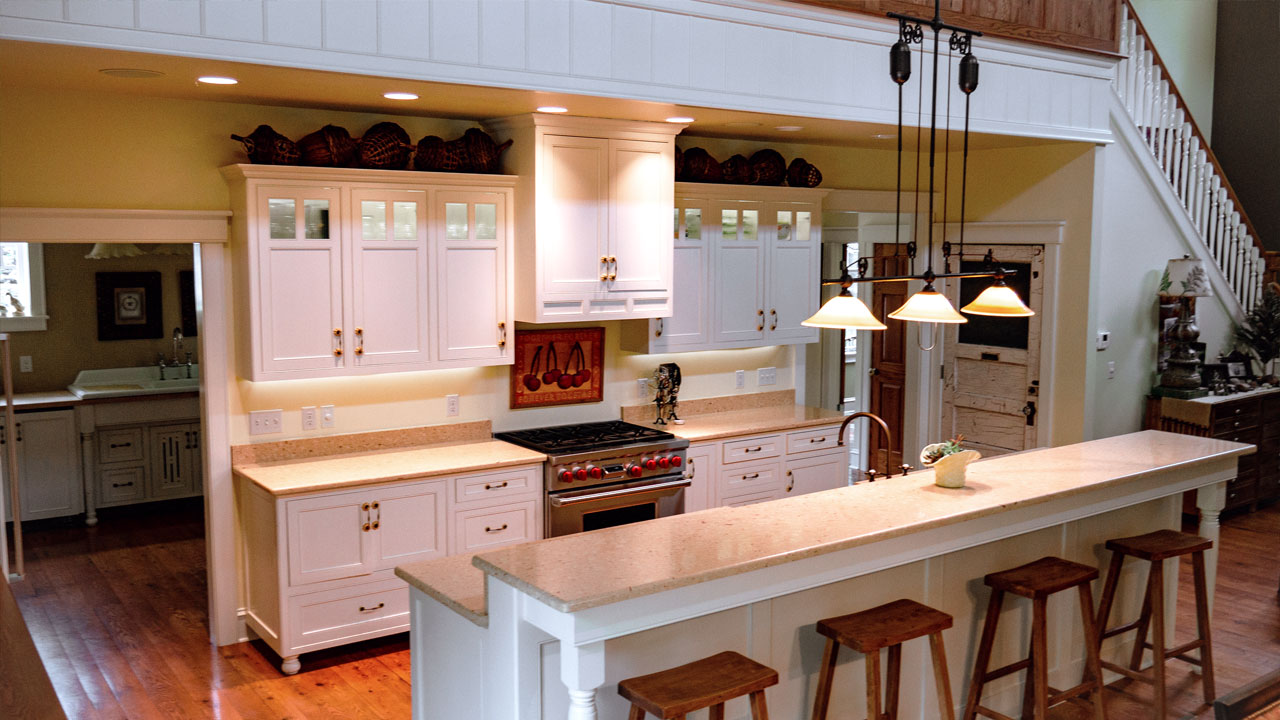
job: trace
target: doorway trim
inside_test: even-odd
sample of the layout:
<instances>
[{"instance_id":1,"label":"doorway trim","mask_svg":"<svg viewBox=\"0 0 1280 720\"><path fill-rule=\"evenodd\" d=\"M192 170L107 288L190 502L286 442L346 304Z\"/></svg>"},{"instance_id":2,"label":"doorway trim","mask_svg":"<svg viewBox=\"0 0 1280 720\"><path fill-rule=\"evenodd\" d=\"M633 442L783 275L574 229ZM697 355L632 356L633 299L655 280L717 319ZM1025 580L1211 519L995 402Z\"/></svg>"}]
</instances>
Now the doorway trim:
<instances>
[{"instance_id":1,"label":"doorway trim","mask_svg":"<svg viewBox=\"0 0 1280 720\"><path fill-rule=\"evenodd\" d=\"M1039 367L1041 405L1037 416L1044 419L1037 438L1037 447L1048 447L1052 444L1056 387L1053 374L1057 336L1057 314L1060 279L1060 256L1065 237L1066 221L998 221L965 223L965 243L976 245L1044 245L1044 276L1041 315L1041 349ZM934 389L930 392L931 437L941 437L942 415L942 380L934 375ZM948 237L959 238L959 223L947 223L934 226L945 229Z\"/></svg>"}]
</instances>

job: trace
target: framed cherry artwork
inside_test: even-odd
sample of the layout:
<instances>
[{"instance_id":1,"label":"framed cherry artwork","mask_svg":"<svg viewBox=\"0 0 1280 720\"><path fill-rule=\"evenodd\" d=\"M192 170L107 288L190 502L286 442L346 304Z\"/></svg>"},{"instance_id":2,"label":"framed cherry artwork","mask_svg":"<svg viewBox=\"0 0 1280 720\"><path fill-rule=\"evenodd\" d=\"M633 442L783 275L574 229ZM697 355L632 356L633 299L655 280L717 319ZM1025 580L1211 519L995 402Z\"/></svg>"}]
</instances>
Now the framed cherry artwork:
<instances>
[{"instance_id":1,"label":"framed cherry artwork","mask_svg":"<svg viewBox=\"0 0 1280 720\"><path fill-rule=\"evenodd\" d=\"M554 330L516 330L515 335L515 348L511 379L510 409L570 404L599 402L603 401L603 355L604 327Z\"/></svg>"}]
</instances>

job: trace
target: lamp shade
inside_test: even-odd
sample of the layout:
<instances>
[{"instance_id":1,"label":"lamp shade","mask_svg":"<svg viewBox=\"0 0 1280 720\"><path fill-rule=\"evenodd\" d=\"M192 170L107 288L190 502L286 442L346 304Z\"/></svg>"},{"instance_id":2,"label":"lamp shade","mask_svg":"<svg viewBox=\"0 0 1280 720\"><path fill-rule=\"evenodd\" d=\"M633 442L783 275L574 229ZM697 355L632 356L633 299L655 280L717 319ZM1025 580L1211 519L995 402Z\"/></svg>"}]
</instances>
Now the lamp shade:
<instances>
[{"instance_id":1,"label":"lamp shade","mask_svg":"<svg viewBox=\"0 0 1280 720\"><path fill-rule=\"evenodd\" d=\"M843 293L830 299L812 316L800 323L804 326L811 327L862 330L885 330L886 326L875 318L868 307L858 298Z\"/></svg>"},{"instance_id":2,"label":"lamp shade","mask_svg":"<svg viewBox=\"0 0 1280 720\"><path fill-rule=\"evenodd\" d=\"M1203 261L1189 256L1169 260L1166 268L1164 280L1162 286L1167 282L1167 289L1163 290L1163 294L1183 297L1209 297L1213 295Z\"/></svg>"},{"instance_id":3,"label":"lamp shade","mask_svg":"<svg viewBox=\"0 0 1280 720\"><path fill-rule=\"evenodd\" d=\"M983 291L970 303L961 308L961 312L977 315L1008 317L1027 317L1035 315L1035 312L1025 305L1018 296L1016 292L1001 280L997 281Z\"/></svg>"},{"instance_id":4,"label":"lamp shade","mask_svg":"<svg viewBox=\"0 0 1280 720\"><path fill-rule=\"evenodd\" d=\"M899 320L920 322L957 324L968 322L968 319L958 313L944 295L936 291L931 284L920 291L911 296L903 305L888 316Z\"/></svg>"}]
</instances>

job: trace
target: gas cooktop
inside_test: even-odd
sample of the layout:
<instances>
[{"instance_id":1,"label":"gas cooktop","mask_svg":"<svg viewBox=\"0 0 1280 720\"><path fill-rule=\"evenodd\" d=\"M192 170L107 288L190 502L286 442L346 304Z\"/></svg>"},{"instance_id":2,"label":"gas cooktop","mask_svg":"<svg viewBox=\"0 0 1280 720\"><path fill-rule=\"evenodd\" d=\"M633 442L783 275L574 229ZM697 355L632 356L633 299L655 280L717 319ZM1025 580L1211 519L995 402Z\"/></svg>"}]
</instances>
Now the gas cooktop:
<instances>
[{"instance_id":1,"label":"gas cooktop","mask_svg":"<svg viewBox=\"0 0 1280 720\"><path fill-rule=\"evenodd\" d=\"M636 444L668 441L675 439L674 435L664 431L620 421L601 422L566 425L509 432L494 433L495 438L548 454L563 455Z\"/></svg>"}]
</instances>

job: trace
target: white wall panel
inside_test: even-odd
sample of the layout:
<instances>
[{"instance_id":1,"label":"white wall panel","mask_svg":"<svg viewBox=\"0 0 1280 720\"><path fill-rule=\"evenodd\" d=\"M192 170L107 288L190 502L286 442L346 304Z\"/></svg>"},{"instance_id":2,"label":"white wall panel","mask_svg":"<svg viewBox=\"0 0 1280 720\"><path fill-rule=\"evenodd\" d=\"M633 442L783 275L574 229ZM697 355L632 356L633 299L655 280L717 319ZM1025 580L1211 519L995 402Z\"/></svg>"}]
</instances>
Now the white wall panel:
<instances>
[{"instance_id":1,"label":"white wall panel","mask_svg":"<svg viewBox=\"0 0 1280 720\"><path fill-rule=\"evenodd\" d=\"M60 2L52 2L48 0L0 0L0 14L11 17L26 18L58 21L63 20L64 5Z\"/></svg>"},{"instance_id":2,"label":"white wall panel","mask_svg":"<svg viewBox=\"0 0 1280 720\"><path fill-rule=\"evenodd\" d=\"M528 5L527 16L527 33L528 37L527 68L532 71L567 75L571 73L572 1L568 0L537 0Z\"/></svg>"},{"instance_id":3,"label":"white wall panel","mask_svg":"<svg viewBox=\"0 0 1280 720\"><path fill-rule=\"evenodd\" d=\"M409 58L426 59L430 57L430 4L425 0L380 0L378 13L380 53L385 55Z\"/></svg>"},{"instance_id":4,"label":"white wall panel","mask_svg":"<svg viewBox=\"0 0 1280 720\"><path fill-rule=\"evenodd\" d=\"M198 35L201 30L201 9L199 0L138 0L138 25L140 29L177 34Z\"/></svg>"},{"instance_id":5,"label":"white wall panel","mask_svg":"<svg viewBox=\"0 0 1280 720\"><path fill-rule=\"evenodd\" d=\"M697 40L690 43L690 88L722 89L726 86L727 66L727 34L729 25L704 18L694 17L690 19L690 36Z\"/></svg>"},{"instance_id":6,"label":"white wall panel","mask_svg":"<svg viewBox=\"0 0 1280 720\"><path fill-rule=\"evenodd\" d=\"M352 2L325 2L323 8L324 46L329 49L373 55L378 52L378 4L373 0L356 0Z\"/></svg>"},{"instance_id":7,"label":"white wall panel","mask_svg":"<svg viewBox=\"0 0 1280 720\"><path fill-rule=\"evenodd\" d=\"M683 87L690 86L690 45L691 41L690 20L687 16L667 13L655 13L653 17L652 56L652 75L654 82Z\"/></svg>"},{"instance_id":8,"label":"white wall panel","mask_svg":"<svg viewBox=\"0 0 1280 720\"><path fill-rule=\"evenodd\" d=\"M587 77L609 77L612 73L611 53L612 35L612 7L606 4L593 2L589 0L574 0L572 5L571 70L573 75Z\"/></svg>"},{"instance_id":9,"label":"white wall panel","mask_svg":"<svg viewBox=\"0 0 1280 720\"><path fill-rule=\"evenodd\" d=\"M203 5L205 17L204 22L204 32L208 37L263 42L263 25L264 11L262 3L249 0L206 0Z\"/></svg>"},{"instance_id":10,"label":"white wall panel","mask_svg":"<svg viewBox=\"0 0 1280 720\"><path fill-rule=\"evenodd\" d=\"M265 35L268 43L320 48L323 44L322 9L320 0L271 0L265 3Z\"/></svg>"},{"instance_id":11,"label":"white wall panel","mask_svg":"<svg viewBox=\"0 0 1280 720\"><path fill-rule=\"evenodd\" d=\"M648 83L652 78L652 35L653 27L651 11L621 6L616 6L613 12L613 36L612 41L613 59L612 76L617 79Z\"/></svg>"},{"instance_id":12,"label":"white wall panel","mask_svg":"<svg viewBox=\"0 0 1280 720\"><path fill-rule=\"evenodd\" d=\"M135 23L135 5L129 0L66 0L67 19L71 22L110 27L133 27ZM46 0L50 5L57 4L54 0Z\"/></svg>"},{"instance_id":13,"label":"white wall panel","mask_svg":"<svg viewBox=\"0 0 1280 720\"><path fill-rule=\"evenodd\" d=\"M480 65L521 69L526 67L526 39L528 32L526 20L527 4L524 0L480 0ZM539 0L532 0L536 5Z\"/></svg>"},{"instance_id":14,"label":"white wall panel","mask_svg":"<svg viewBox=\"0 0 1280 720\"><path fill-rule=\"evenodd\" d=\"M431 14L431 56L433 60L470 65L478 65L479 55L479 0L430 0Z\"/></svg>"}]
</instances>

